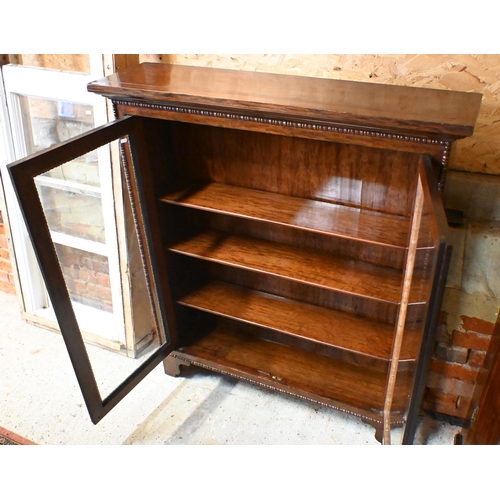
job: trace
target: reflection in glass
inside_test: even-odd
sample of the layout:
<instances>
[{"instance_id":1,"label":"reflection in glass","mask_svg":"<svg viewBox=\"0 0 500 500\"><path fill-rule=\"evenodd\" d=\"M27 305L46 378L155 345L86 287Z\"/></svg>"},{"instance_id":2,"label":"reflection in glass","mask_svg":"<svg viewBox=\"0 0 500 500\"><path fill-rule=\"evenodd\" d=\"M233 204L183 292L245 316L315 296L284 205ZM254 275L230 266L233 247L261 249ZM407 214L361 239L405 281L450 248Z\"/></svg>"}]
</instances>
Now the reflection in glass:
<instances>
[{"instance_id":1,"label":"reflection in glass","mask_svg":"<svg viewBox=\"0 0 500 500\"><path fill-rule=\"evenodd\" d=\"M25 145L27 155L44 150L49 147L79 135L90 130L95 127L93 108L89 105L19 95L18 99ZM95 150L61 167L54 168L51 172L43 175L64 180L98 187L100 185L97 154Z\"/></svg>"},{"instance_id":2,"label":"reflection in glass","mask_svg":"<svg viewBox=\"0 0 500 500\"><path fill-rule=\"evenodd\" d=\"M73 171L71 180L61 178L61 173L67 173L67 163L35 178L38 194L65 283L85 346L100 394L104 399L164 344L153 324L152 310L146 306L139 309L132 303L135 321L134 327L140 324L139 332L135 329L133 343L135 359L128 357L129 342L123 332L123 328L117 328L117 310L120 306L120 296L115 294L114 283L111 277L113 266L106 239L106 225L100 187L77 182L79 168L85 169L86 160L78 159L80 167L75 167L77 162L71 162ZM88 153L85 158L98 157L95 153ZM116 356L117 351L126 356ZM99 158L104 150L99 150ZM144 306L150 302L146 299Z\"/></svg>"},{"instance_id":3,"label":"reflection in glass","mask_svg":"<svg viewBox=\"0 0 500 500\"><path fill-rule=\"evenodd\" d=\"M159 313L152 311L146 284L134 287L134 297L127 297L133 331L126 332L124 322L124 298L121 293L120 268L114 212L111 158L119 158L119 144L129 138L117 138L113 144L100 147L34 178L40 203L30 204L30 211L43 210L49 231L46 237L51 239L55 253L47 242L40 247L50 265L43 269L49 294L61 307L46 306L35 313L52 323L55 312L82 387L94 387L92 377L87 368L88 358L101 398L107 397L142 366L149 367L146 360L159 361L155 354L166 346L155 319ZM17 94L14 110L19 118L20 144L25 144L18 153L20 157L56 147L60 142L74 139L75 151L82 151L82 141L76 137L91 130L95 127L93 106ZM127 234L127 251L137 251L137 244L133 234ZM137 284L138 255L134 252L134 276L128 275L131 283ZM67 296L54 289L56 284L66 286ZM83 349L77 334L79 329L85 343ZM78 324L76 332L71 309ZM91 389L91 400L95 402L95 394ZM59 271L64 283L59 283ZM118 351L125 356L116 356Z\"/></svg>"},{"instance_id":4,"label":"reflection in glass","mask_svg":"<svg viewBox=\"0 0 500 500\"><path fill-rule=\"evenodd\" d=\"M36 181L39 194L49 226L50 230L85 239L105 244L106 238L100 193L87 191L73 188L67 185L59 185L52 183L45 183L43 178L38 177Z\"/></svg>"},{"instance_id":5,"label":"reflection in glass","mask_svg":"<svg viewBox=\"0 0 500 500\"><path fill-rule=\"evenodd\" d=\"M113 312L107 252L105 227L101 194L98 156L97 149L38 176L35 180L42 205L61 264L71 298L78 303L103 311ZM32 154L79 135L92 129L95 125L93 107L89 105L29 96L18 95L18 100L26 154ZM104 282L106 291L102 291Z\"/></svg>"},{"instance_id":6,"label":"reflection in glass","mask_svg":"<svg viewBox=\"0 0 500 500\"><path fill-rule=\"evenodd\" d=\"M71 299L74 301L104 311L113 312L108 260L105 256L55 243L55 247Z\"/></svg>"}]
</instances>

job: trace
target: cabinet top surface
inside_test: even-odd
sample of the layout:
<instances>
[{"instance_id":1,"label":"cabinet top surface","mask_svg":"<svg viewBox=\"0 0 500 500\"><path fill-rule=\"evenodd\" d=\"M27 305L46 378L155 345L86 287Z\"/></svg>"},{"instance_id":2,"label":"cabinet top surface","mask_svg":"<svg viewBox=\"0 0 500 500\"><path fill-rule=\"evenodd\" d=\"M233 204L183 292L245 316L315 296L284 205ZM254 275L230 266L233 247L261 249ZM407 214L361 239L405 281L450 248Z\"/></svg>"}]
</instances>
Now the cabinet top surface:
<instances>
[{"instance_id":1,"label":"cabinet top surface","mask_svg":"<svg viewBox=\"0 0 500 500\"><path fill-rule=\"evenodd\" d=\"M458 139L472 134L480 107L482 94L475 93L328 79L278 74L152 63L144 63L122 73L117 73L88 85L88 90L115 99L136 100L238 113L261 113L278 117L321 121L327 123L363 126L377 129L406 132L410 131L430 133Z\"/></svg>"}]
</instances>

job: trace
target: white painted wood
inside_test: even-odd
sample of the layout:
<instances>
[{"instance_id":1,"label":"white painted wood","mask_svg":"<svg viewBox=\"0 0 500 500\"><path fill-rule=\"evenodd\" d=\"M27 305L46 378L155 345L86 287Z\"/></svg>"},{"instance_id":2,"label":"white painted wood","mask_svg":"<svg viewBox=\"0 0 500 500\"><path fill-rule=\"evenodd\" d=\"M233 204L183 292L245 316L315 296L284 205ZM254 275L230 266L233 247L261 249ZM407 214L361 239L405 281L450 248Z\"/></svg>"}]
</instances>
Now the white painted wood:
<instances>
[{"instance_id":1,"label":"white painted wood","mask_svg":"<svg viewBox=\"0 0 500 500\"><path fill-rule=\"evenodd\" d=\"M105 99L87 91L86 87L89 82L105 75L101 55L91 55L91 75L15 65L2 66L4 92L2 92L2 139L6 146L7 155L1 166L6 192L6 203L12 216L14 248L18 264L21 287L24 299L26 312L36 314L50 307L43 283L28 236L6 168L6 164L26 155L19 102L19 96L30 96L43 99L50 99L93 106L94 124L97 128L108 121ZM101 186L97 189L87 185L55 179L40 177L39 183L54 188L97 196L101 196L106 238L105 245L59 233L52 233L55 242L107 256L109 264L113 309L112 319L114 327L102 329L99 325L104 324L102 318L92 321L89 317L93 308L84 309L76 308L82 313L77 313L78 320L99 330L99 335L107 335L113 331L113 338L125 344L125 327L115 214L113 181L110 150L107 146L97 149ZM105 325L112 321L106 316Z\"/></svg>"},{"instance_id":2,"label":"white painted wood","mask_svg":"<svg viewBox=\"0 0 500 500\"><path fill-rule=\"evenodd\" d=\"M102 190L101 187L91 186L75 182L63 180L56 178L45 176L39 176L35 178L36 185L47 187L54 189L58 189L72 193L101 198L101 194Z\"/></svg>"},{"instance_id":3,"label":"white painted wood","mask_svg":"<svg viewBox=\"0 0 500 500\"><path fill-rule=\"evenodd\" d=\"M19 209L14 190L6 165L16 159L13 133L10 124L4 80L2 70L1 78L0 105L1 103L0 113L2 149L3 156L1 160L0 167L2 186L4 193L6 207L8 214L15 258L15 263L19 281L19 286L22 296L23 307L27 311L33 311L37 308L46 307L48 303L42 278L37 265L36 260L22 215Z\"/></svg>"},{"instance_id":4,"label":"white painted wood","mask_svg":"<svg viewBox=\"0 0 500 500\"><path fill-rule=\"evenodd\" d=\"M102 111L100 114L98 108L103 105L103 99L96 95L87 92L87 85L91 80L102 77L102 68L100 73L93 75L89 75L84 73L68 72L44 68L38 68L19 65L6 65L1 68L4 76L5 89L7 96L16 94L77 103L82 104L89 104L97 107L94 111L97 115L96 122L96 126L106 123L102 119Z\"/></svg>"},{"instance_id":5,"label":"white painted wood","mask_svg":"<svg viewBox=\"0 0 500 500\"><path fill-rule=\"evenodd\" d=\"M54 243L64 245L80 250L108 257L109 262L109 249L108 245L90 240L85 239L76 237L63 233L55 231L50 231L51 236Z\"/></svg>"}]
</instances>

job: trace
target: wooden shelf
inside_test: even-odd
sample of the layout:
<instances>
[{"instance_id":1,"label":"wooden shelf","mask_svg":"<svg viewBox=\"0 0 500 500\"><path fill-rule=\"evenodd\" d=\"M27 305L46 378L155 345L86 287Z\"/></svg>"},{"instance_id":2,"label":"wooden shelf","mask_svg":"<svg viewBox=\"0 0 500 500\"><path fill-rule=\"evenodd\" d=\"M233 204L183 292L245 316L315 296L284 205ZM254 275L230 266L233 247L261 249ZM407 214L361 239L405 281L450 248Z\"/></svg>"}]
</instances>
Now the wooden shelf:
<instances>
[{"instance_id":1,"label":"wooden shelf","mask_svg":"<svg viewBox=\"0 0 500 500\"><path fill-rule=\"evenodd\" d=\"M190 361L217 371L221 371L322 402L358 415L366 415L381 421L387 380L387 374L308 352L294 347L275 343L224 326L216 328L209 334L190 346L185 346L178 350L178 354ZM411 378L411 371L398 373L396 389L392 410L396 413L404 410L407 403L407 393Z\"/></svg>"},{"instance_id":2,"label":"wooden shelf","mask_svg":"<svg viewBox=\"0 0 500 500\"><path fill-rule=\"evenodd\" d=\"M214 281L179 299L178 303L182 305L265 328L269 328L283 333L350 352L385 361L390 359L392 352L394 325L382 322L377 322L354 315L283 298L278 296L222 282ZM401 354L401 361L414 361L419 343L420 326L407 327Z\"/></svg>"},{"instance_id":3,"label":"wooden shelf","mask_svg":"<svg viewBox=\"0 0 500 500\"><path fill-rule=\"evenodd\" d=\"M174 252L210 261L281 277L308 284L388 303L399 304L401 298L402 272L395 270L357 261L338 258L329 255L291 247L253 238L212 231L206 231L188 240L172 245L169 249ZM423 302L421 288L416 288L411 297L411 305Z\"/></svg>"},{"instance_id":4,"label":"wooden shelf","mask_svg":"<svg viewBox=\"0 0 500 500\"><path fill-rule=\"evenodd\" d=\"M406 248L408 242L409 218L320 201L291 197L274 193L216 183L211 183L206 185L168 194L161 198L162 202L218 213L284 225L304 230L327 234L390 247ZM425 241L419 246L426 246Z\"/></svg>"}]
</instances>

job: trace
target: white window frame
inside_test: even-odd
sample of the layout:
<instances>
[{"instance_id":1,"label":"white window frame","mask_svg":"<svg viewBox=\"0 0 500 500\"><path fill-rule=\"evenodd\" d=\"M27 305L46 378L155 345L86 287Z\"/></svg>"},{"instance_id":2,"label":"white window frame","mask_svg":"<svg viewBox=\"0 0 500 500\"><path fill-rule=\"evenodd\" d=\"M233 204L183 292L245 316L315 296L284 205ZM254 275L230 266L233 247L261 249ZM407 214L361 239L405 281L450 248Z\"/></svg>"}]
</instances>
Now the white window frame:
<instances>
[{"instance_id":1,"label":"white window frame","mask_svg":"<svg viewBox=\"0 0 500 500\"><path fill-rule=\"evenodd\" d=\"M36 323L39 317L42 323L56 323L45 289L6 167L7 163L26 156L18 104L18 95L23 95L69 102L93 106L95 128L108 121L105 99L87 91L86 86L90 81L103 77L103 55L90 56L91 74L85 74L16 65L2 66L3 82L6 94L1 96L2 132L0 140L3 144L4 155L0 165L4 187L6 206L8 210L12 237L26 317ZM73 302L81 329L99 343L111 348L120 349L126 344L125 326L114 197L113 178L109 148L99 148L98 153L101 188L84 186L85 194L101 196L106 237L106 245L53 232L53 241L84 250L104 255L108 258L113 306L113 314ZM52 183L51 187L57 188L57 181L43 178L42 182ZM10 117L11 128L6 117Z\"/></svg>"}]
</instances>

